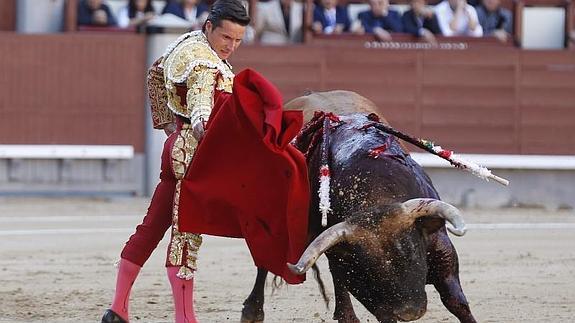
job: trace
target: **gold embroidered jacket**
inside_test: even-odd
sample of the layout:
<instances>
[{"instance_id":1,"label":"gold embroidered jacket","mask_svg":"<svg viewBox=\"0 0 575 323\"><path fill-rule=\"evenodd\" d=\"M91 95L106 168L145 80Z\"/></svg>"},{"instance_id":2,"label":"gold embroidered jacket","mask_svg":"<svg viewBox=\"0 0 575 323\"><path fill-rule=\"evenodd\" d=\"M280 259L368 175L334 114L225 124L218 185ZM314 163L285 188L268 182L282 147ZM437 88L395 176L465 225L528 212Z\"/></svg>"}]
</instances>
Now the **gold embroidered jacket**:
<instances>
[{"instance_id":1,"label":"gold embroidered jacket","mask_svg":"<svg viewBox=\"0 0 575 323\"><path fill-rule=\"evenodd\" d=\"M169 46L164 55L153 64L148 73L148 90L151 102L153 126L157 129L163 128L166 124L174 121L174 114L189 118L192 126L208 119L213 107L215 89L231 93L234 75L231 70L231 66L226 62L220 59L210 46L204 34L200 31L194 31L181 36Z\"/></svg>"}]
</instances>

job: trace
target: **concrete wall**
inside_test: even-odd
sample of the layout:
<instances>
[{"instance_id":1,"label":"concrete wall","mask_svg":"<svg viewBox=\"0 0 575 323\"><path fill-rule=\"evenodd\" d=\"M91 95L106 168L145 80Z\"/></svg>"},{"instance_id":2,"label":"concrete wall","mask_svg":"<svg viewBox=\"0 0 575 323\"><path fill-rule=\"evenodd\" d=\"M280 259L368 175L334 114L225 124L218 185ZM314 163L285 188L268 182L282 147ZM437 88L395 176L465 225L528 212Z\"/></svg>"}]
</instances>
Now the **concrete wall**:
<instances>
[{"instance_id":1,"label":"concrete wall","mask_svg":"<svg viewBox=\"0 0 575 323\"><path fill-rule=\"evenodd\" d=\"M135 155L132 159L14 159L0 158L0 195L80 195L100 196L105 195L143 195L144 156L140 153Z\"/></svg>"},{"instance_id":2,"label":"concrete wall","mask_svg":"<svg viewBox=\"0 0 575 323\"><path fill-rule=\"evenodd\" d=\"M426 167L426 171L430 176L442 199L448 202L463 207L478 208L521 207L540 207L552 210L563 208L575 209L575 170L549 170L501 169L491 169L496 175L509 179L511 184L507 187L491 182L486 182L470 174L454 169Z\"/></svg>"},{"instance_id":3,"label":"concrete wall","mask_svg":"<svg viewBox=\"0 0 575 323\"><path fill-rule=\"evenodd\" d=\"M50 33L61 32L63 28L64 14L64 4L65 0L17 0L17 26L16 31L20 33Z\"/></svg>"},{"instance_id":4,"label":"concrete wall","mask_svg":"<svg viewBox=\"0 0 575 323\"><path fill-rule=\"evenodd\" d=\"M163 148L163 144L167 137L164 131L153 129L151 119L151 115L149 101L146 101L146 150L147 154L146 159L146 168L145 191L150 195L159 181L160 168L161 162L161 155ZM179 34L153 34L148 37L147 46L147 66L151 66L153 62L163 55L166 48L179 37Z\"/></svg>"}]
</instances>

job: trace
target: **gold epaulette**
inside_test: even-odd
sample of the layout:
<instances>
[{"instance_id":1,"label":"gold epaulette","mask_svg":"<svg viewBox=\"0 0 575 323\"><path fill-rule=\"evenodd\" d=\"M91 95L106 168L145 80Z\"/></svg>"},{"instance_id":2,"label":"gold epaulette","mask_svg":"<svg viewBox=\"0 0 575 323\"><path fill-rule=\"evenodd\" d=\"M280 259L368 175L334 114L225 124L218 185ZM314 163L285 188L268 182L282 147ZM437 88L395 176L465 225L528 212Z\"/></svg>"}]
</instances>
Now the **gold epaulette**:
<instances>
[{"instance_id":1,"label":"gold epaulette","mask_svg":"<svg viewBox=\"0 0 575 323\"><path fill-rule=\"evenodd\" d=\"M206 122L213 107L214 88L220 90L231 93L234 75L229 64L221 60L210 46L204 34L200 32L192 32L181 36L178 40L168 47L161 65L164 70L164 79L169 109L175 114L188 118L192 121L202 120Z\"/></svg>"},{"instance_id":2,"label":"gold epaulette","mask_svg":"<svg viewBox=\"0 0 575 323\"><path fill-rule=\"evenodd\" d=\"M229 66L220 59L210 46L202 33L190 33L191 35L184 39L171 50L165 58L162 64L164 68L166 79L174 83L187 83L185 82L196 66L202 66L217 69L223 78L228 78L233 79L234 75Z\"/></svg>"}]
</instances>

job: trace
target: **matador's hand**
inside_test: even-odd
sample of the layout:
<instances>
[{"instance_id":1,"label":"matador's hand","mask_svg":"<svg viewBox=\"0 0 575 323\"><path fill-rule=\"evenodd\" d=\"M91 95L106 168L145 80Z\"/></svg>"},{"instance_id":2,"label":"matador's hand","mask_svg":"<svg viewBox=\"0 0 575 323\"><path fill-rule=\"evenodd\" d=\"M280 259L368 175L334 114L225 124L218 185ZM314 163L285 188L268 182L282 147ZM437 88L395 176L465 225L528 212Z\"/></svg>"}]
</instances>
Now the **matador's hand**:
<instances>
[{"instance_id":1,"label":"matador's hand","mask_svg":"<svg viewBox=\"0 0 575 323\"><path fill-rule=\"evenodd\" d=\"M199 142L203 137L205 132L205 129L203 120L198 122L197 122L193 125L192 132L193 137Z\"/></svg>"},{"instance_id":2,"label":"matador's hand","mask_svg":"<svg viewBox=\"0 0 575 323\"><path fill-rule=\"evenodd\" d=\"M173 122L166 124L163 129L165 132L167 136L169 136L177 130L177 127L175 123Z\"/></svg>"}]
</instances>

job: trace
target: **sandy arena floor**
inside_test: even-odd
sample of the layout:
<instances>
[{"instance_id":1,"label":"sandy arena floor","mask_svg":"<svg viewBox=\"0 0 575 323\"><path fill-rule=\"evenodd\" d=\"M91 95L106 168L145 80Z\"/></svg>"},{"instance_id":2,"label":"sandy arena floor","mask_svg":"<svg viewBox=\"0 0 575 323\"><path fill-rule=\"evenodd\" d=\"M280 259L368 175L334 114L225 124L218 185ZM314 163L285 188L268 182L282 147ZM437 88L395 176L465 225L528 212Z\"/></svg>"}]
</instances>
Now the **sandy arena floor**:
<instances>
[{"instance_id":1,"label":"sandy arena floor","mask_svg":"<svg viewBox=\"0 0 575 323\"><path fill-rule=\"evenodd\" d=\"M0 203L0 322L99 322L102 312L108 307L113 295L115 272L113 265L123 245L146 210L148 201L144 199L99 200L95 199L39 199L1 198ZM470 230L464 238L452 237L460 256L461 280L472 310L479 322L575 322L575 211L551 211L527 209L506 209L491 211L463 210ZM242 240L206 237L200 252L195 292L195 306L200 322L238 322L243 301L251 289L256 273L247 248ZM163 265L167 242L165 238L142 271L132 291L131 320L137 322L173 322L173 313L170 288ZM271 285L266 288L266 322L332 322L333 305L326 309L313 278L309 274L307 282L300 286L289 286L271 294ZM457 321L442 305L435 291L430 286L428 312L419 322L453 322ZM331 278L327 269L325 256L319 263L333 303ZM356 311L362 322L375 322L374 318L356 301Z\"/></svg>"}]
</instances>

